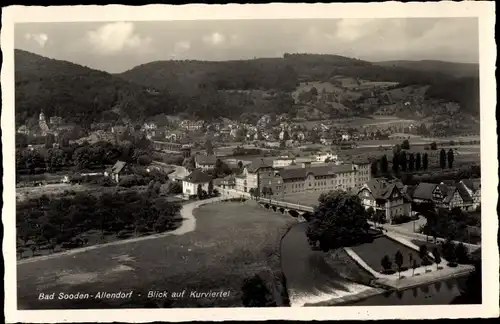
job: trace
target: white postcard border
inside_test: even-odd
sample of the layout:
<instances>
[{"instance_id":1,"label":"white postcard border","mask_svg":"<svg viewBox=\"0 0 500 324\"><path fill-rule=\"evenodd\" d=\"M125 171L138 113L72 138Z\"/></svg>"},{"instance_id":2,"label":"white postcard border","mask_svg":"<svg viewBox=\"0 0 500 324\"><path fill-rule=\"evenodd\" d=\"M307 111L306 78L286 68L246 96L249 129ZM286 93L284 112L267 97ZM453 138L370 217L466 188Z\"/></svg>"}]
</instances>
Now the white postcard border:
<instances>
[{"instance_id":1,"label":"white postcard border","mask_svg":"<svg viewBox=\"0 0 500 324\"><path fill-rule=\"evenodd\" d=\"M4 176L4 183L2 219L4 226L3 254L5 263L5 310L6 322L105 322L117 321L130 322L214 320L259 320L280 319L299 320L354 319L418 319L484 317L498 317L499 302L499 254L497 240L498 218L492 216L496 214L498 175L495 111L496 105L496 91L495 74L496 46L494 39L495 13L495 3L479 1L466 2L412 3L387 2L383 3L305 4L227 5L186 5L182 6L154 5L135 7L117 5L101 6L88 6L32 7L14 6L4 8L2 15L1 46L4 58L1 75L3 109L1 122L2 132ZM43 310L21 311L17 310L15 234L14 228L15 198L14 124L14 23L26 22L118 21L228 19L359 18L393 18L398 17L478 17L480 37L481 153L482 179L482 219L483 305L416 306L350 307L259 308L178 309L88 310Z\"/></svg>"}]
</instances>

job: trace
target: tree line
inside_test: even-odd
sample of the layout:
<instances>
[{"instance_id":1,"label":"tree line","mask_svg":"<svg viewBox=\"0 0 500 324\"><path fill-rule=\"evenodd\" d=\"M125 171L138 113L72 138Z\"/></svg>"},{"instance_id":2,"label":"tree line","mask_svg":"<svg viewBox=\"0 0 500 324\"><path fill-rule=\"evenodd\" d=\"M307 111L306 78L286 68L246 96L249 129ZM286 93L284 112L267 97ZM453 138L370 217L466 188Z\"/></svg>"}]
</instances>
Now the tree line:
<instances>
[{"instance_id":1,"label":"tree line","mask_svg":"<svg viewBox=\"0 0 500 324\"><path fill-rule=\"evenodd\" d=\"M26 249L31 249L35 253L37 249L46 249L52 251L58 246L62 248L74 248L86 243L86 232L93 230L100 231L102 237L112 234L122 238L143 233L153 232L162 232L174 228L176 223L176 216L180 210L180 204L168 202L159 196L154 184L144 193L131 192L121 193L116 192L96 195L87 192L70 194L62 197L51 198L46 196L18 203L16 219L18 253L22 254Z\"/></svg>"}]
</instances>

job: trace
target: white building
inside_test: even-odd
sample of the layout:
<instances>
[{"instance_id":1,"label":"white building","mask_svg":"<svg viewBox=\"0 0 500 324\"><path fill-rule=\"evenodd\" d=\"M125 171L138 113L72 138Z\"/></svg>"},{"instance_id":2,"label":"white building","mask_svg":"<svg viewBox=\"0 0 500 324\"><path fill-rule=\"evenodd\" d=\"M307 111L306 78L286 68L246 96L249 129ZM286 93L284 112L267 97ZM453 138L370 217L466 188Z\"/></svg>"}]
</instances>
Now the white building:
<instances>
[{"instance_id":1,"label":"white building","mask_svg":"<svg viewBox=\"0 0 500 324\"><path fill-rule=\"evenodd\" d=\"M338 160L338 156L339 155L328 152L323 152L325 153L320 153L316 155L315 156L316 162L319 162L324 163L327 159L332 162Z\"/></svg>"},{"instance_id":2,"label":"white building","mask_svg":"<svg viewBox=\"0 0 500 324\"><path fill-rule=\"evenodd\" d=\"M291 157L280 157L274 160L273 161L273 168L281 168L289 166L295 163L296 162L295 158Z\"/></svg>"},{"instance_id":3,"label":"white building","mask_svg":"<svg viewBox=\"0 0 500 324\"><path fill-rule=\"evenodd\" d=\"M183 194L186 196L197 195L198 191L198 187L201 186L201 189L208 192L209 183L212 181L212 177L208 174L200 170L195 170L182 180Z\"/></svg>"}]
</instances>

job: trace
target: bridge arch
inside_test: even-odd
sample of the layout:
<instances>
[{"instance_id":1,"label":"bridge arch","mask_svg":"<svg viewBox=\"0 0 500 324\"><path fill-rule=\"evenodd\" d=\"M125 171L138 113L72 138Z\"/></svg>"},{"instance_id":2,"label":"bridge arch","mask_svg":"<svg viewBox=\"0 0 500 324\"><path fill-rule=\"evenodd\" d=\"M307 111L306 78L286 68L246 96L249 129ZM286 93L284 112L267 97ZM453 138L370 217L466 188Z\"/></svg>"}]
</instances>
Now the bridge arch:
<instances>
[{"instance_id":1,"label":"bridge arch","mask_svg":"<svg viewBox=\"0 0 500 324\"><path fill-rule=\"evenodd\" d=\"M296 218L300 215L298 211L294 210L289 210L288 212L290 216L294 217L295 218Z\"/></svg>"},{"instance_id":2,"label":"bridge arch","mask_svg":"<svg viewBox=\"0 0 500 324\"><path fill-rule=\"evenodd\" d=\"M312 213L308 212L306 212L301 216L303 216L306 221L307 221L311 220L312 216Z\"/></svg>"}]
</instances>

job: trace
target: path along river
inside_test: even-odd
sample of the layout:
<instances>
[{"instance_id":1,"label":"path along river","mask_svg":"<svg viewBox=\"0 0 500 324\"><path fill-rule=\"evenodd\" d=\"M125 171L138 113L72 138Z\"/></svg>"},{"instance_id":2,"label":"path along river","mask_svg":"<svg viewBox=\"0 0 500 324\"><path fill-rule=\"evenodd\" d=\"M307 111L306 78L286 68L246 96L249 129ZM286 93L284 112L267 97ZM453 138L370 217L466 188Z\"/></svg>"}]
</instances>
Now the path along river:
<instances>
[{"instance_id":1,"label":"path along river","mask_svg":"<svg viewBox=\"0 0 500 324\"><path fill-rule=\"evenodd\" d=\"M464 279L452 279L427 285L397 293L383 293L378 289L355 283L341 277L338 272L325 261L323 252L311 250L305 232L307 223L301 223L294 226L283 238L281 248L282 266L287 282L291 306L304 306L305 304L334 305L401 305L450 304L460 294L459 281Z\"/></svg>"}]
</instances>

